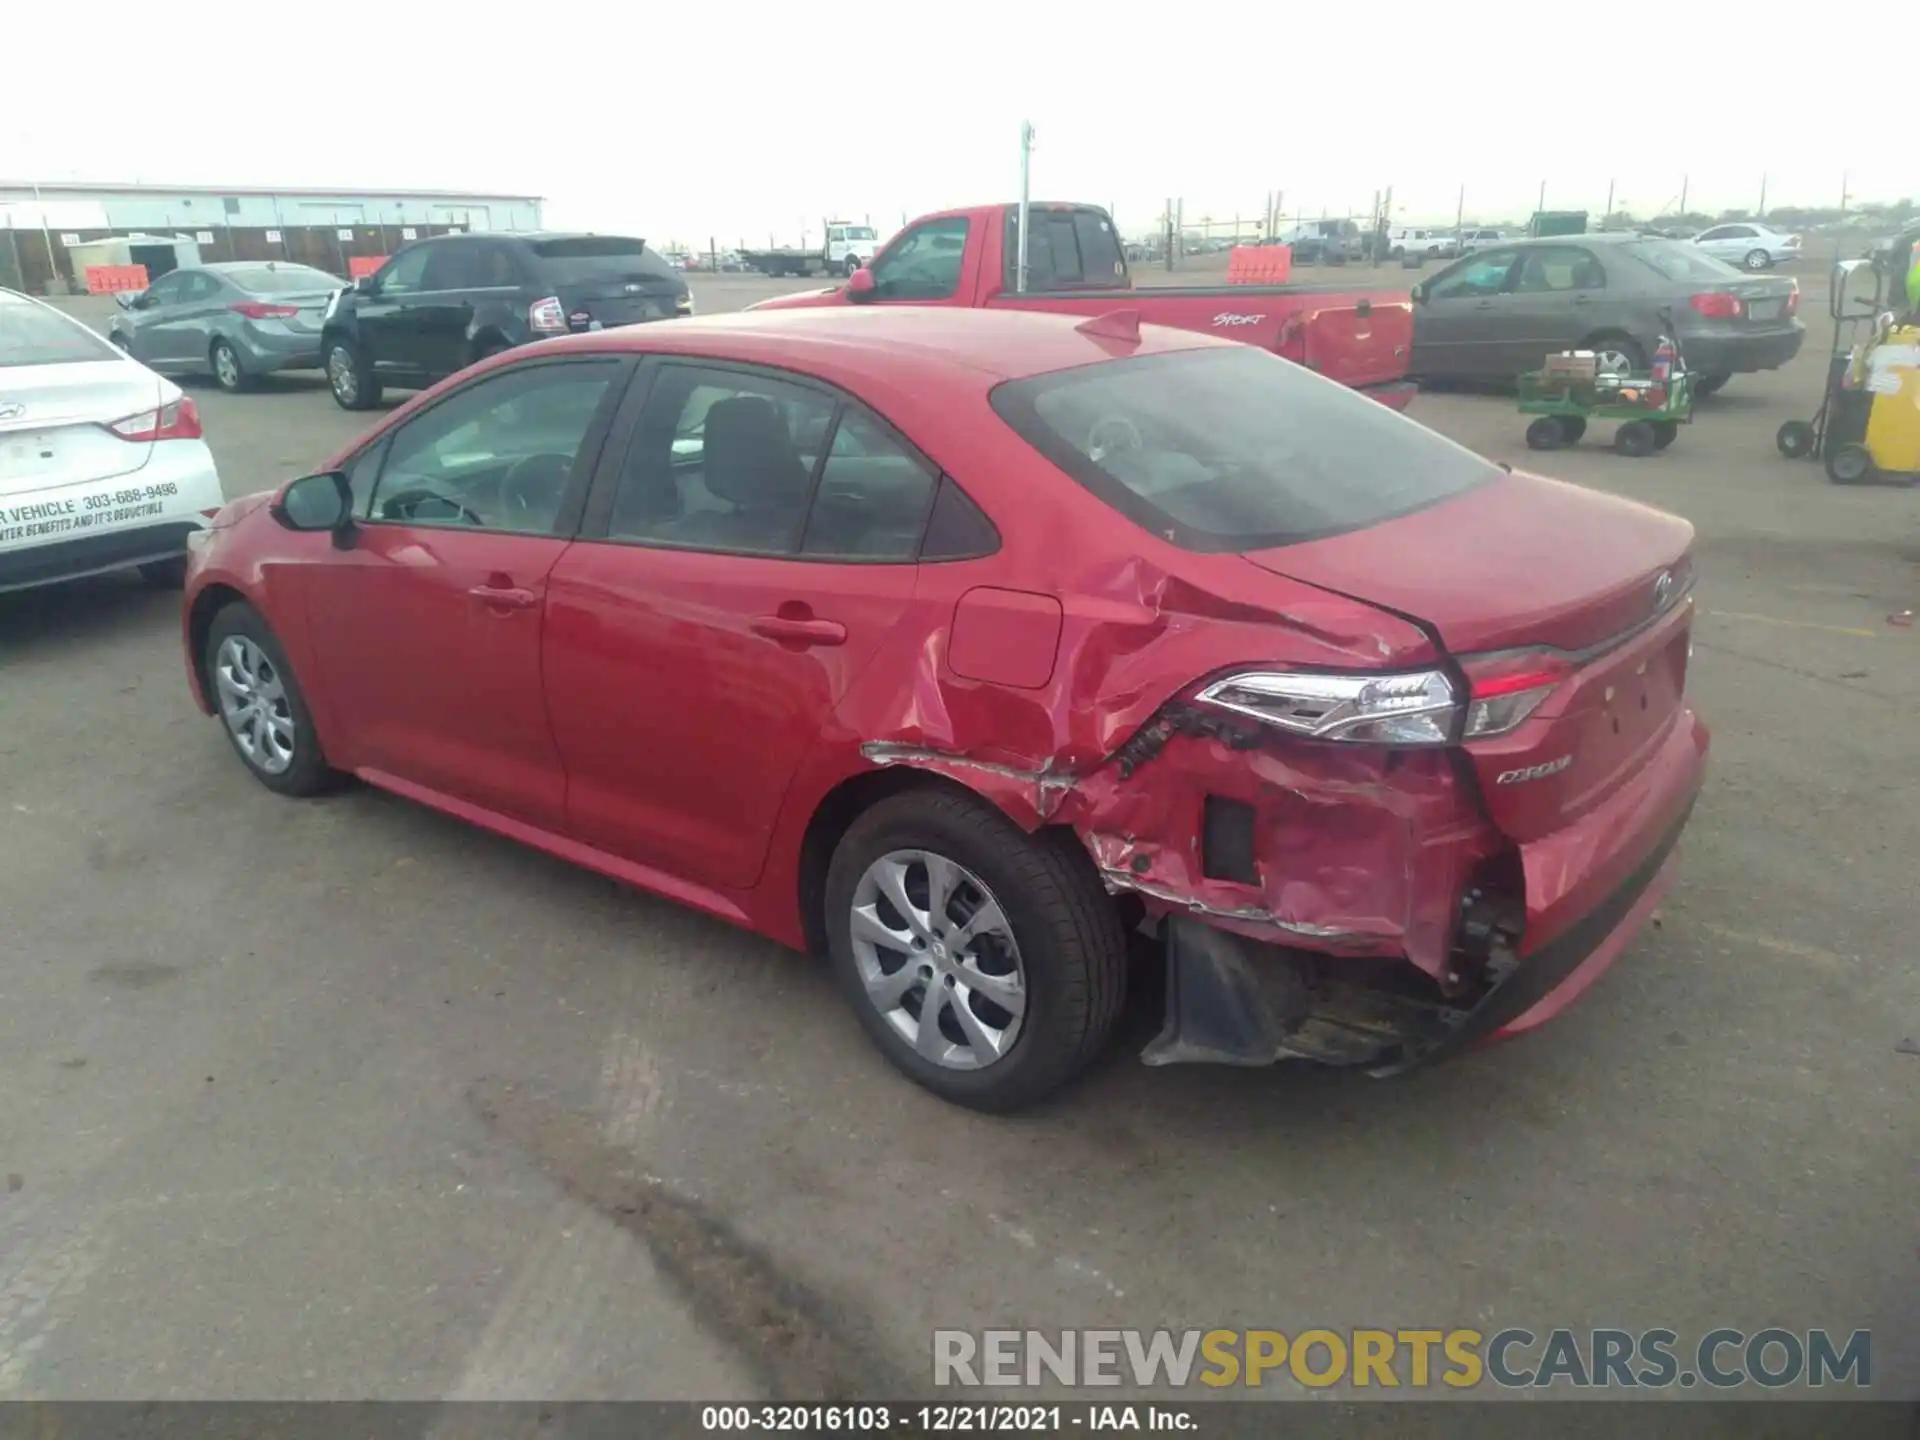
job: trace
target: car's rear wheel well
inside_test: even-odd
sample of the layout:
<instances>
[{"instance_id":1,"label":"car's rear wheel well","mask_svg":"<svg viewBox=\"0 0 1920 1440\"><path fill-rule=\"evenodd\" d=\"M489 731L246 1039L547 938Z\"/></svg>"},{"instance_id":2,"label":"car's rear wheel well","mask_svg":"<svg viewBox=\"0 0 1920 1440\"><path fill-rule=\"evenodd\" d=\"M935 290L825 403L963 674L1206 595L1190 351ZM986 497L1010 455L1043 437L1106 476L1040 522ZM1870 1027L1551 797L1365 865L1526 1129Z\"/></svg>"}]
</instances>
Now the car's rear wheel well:
<instances>
[{"instance_id":1,"label":"car's rear wheel well","mask_svg":"<svg viewBox=\"0 0 1920 1440\"><path fill-rule=\"evenodd\" d=\"M244 603L245 597L238 591L228 586L215 584L208 586L195 597L189 616L188 630L191 646L192 673L200 694L210 707L214 702L211 681L206 666L207 642L216 616L230 605Z\"/></svg>"},{"instance_id":2,"label":"car's rear wheel well","mask_svg":"<svg viewBox=\"0 0 1920 1440\"><path fill-rule=\"evenodd\" d=\"M890 765L853 776L830 791L815 810L801 845L798 880L798 903L807 952L824 958L829 952L823 910L827 875L835 851L847 831L863 813L885 800L913 790L964 795L977 800L983 797L962 783L907 765Z\"/></svg>"}]
</instances>

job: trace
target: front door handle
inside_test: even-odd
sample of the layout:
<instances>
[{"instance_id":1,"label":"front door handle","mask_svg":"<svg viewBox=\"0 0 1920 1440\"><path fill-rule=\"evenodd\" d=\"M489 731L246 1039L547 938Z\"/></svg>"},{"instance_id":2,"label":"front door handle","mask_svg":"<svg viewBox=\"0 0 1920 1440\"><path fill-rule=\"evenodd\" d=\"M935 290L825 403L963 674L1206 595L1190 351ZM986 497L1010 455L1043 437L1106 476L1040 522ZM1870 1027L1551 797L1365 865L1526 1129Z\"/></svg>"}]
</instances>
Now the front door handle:
<instances>
[{"instance_id":1,"label":"front door handle","mask_svg":"<svg viewBox=\"0 0 1920 1440\"><path fill-rule=\"evenodd\" d=\"M538 597L534 591L508 585L484 584L470 588L468 595L490 608L503 611L531 609L538 603Z\"/></svg>"},{"instance_id":2,"label":"front door handle","mask_svg":"<svg viewBox=\"0 0 1920 1440\"><path fill-rule=\"evenodd\" d=\"M787 644L802 646L837 646L845 643L848 634L842 624L829 620L772 615L756 617L750 623L752 633Z\"/></svg>"}]
</instances>

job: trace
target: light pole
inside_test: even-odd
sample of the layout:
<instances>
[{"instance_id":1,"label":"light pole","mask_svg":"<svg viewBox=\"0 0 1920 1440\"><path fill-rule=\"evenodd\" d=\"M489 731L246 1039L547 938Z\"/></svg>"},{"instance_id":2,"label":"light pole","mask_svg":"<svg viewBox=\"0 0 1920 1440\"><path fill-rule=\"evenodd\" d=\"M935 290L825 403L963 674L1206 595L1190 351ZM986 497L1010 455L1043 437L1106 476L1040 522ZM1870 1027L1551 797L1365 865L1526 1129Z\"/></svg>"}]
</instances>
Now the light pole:
<instances>
[{"instance_id":1,"label":"light pole","mask_svg":"<svg viewBox=\"0 0 1920 1440\"><path fill-rule=\"evenodd\" d=\"M1030 197L1030 159L1036 133L1031 122L1022 122L1020 139L1020 163L1016 274L1016 293L1025 293L1028 285L1028 236Z\"/></svg>"}]
</instances>

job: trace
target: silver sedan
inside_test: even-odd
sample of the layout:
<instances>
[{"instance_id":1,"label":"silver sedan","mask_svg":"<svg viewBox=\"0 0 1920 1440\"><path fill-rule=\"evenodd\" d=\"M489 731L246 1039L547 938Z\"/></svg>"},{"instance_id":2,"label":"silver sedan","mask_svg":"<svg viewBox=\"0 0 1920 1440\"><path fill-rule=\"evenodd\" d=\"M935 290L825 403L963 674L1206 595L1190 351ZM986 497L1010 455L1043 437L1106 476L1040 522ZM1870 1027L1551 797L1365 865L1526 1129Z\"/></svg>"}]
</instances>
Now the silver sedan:
<instances>
[{"instance_id":1,"label":"silver sedan","mask_svg":"<svg viewBox=\"0 0 1920 1440\"><path fill-rule=\"evenodd\" d=\"M285 369L319 369L322 322L330 296L346 283L324 271L296 263L242 261L211 264L168 272L141 293L115 295L122 309L112 320L108 338L136 359L160 372L211 374L223 390L249 389L261 376Z\"/></svg>"}]
</instances>

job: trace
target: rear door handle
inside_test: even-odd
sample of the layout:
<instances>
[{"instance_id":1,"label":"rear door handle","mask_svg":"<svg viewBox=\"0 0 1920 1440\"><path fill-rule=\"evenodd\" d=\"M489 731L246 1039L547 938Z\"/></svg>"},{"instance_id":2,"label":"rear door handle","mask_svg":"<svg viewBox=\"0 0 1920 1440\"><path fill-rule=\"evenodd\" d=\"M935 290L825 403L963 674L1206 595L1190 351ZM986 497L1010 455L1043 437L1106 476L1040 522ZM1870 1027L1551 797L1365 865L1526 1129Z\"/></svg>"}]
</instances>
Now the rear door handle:
<instances>
[{"instance_id":1,"label":"rear door handle","mask_svg":"<svg viewBox=\"0 0 1920 1440\"><path fill-rule=\"evenodd\" d=\"M533 608L538 602L538 597L534 591L519 587L484 584L470 588L468 595L491 608L499 610L521 610Z\"/></svg>"},{"instance_id":2,"label":"rear door handle","mask_svg":"<svg viewBox=\"0 0 1920 1440\"><path fill-rule=\"evenodd\" d=\"M829 620L792 618L776 615L755 617L749 624L753 633L788 644L804 646L837 646L845 643L848 634L842 624Z\"/></svg>"}]
</instances>

